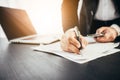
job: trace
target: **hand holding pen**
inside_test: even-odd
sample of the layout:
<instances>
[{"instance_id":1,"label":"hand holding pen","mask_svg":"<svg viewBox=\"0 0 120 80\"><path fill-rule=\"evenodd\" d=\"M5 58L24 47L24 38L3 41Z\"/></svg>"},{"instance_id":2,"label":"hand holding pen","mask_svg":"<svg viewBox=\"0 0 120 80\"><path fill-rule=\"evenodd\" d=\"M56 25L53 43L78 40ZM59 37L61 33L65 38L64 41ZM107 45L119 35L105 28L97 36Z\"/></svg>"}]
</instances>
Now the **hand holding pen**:
<instances>
[{"instance_id":1,"label":"hand holding pen","mask_svg":"<svg viewBox=\"0 0 120 80\"><path fill-rule=\"evenodd\" d=\"M94 39L98 42L104 42L102 43L114 41L117 36L117 33L115 29L111 27L102 27L98 29L97 28L96 34L99 35L99 36Z\"/></svg>"},{"instance_id":2,"label":"hand holding pen","mask_svg":"<svg viewBox=\"0 0 120 80\"><path fill-rule=\"evenodd\" d=\"M82 36L77 26L74 27L74 33L75 31L76 38L79 42L80 43L80 47L78 49L80 50L85 47L88 43L87 42Z\"/></svg>"},{"instance_id":3,"label":"hand holding pen","mask_svg":"<svg viewBox=\"0 0 120 80\"><path fill-rule=\"evenodd\" d=\"M75 28L68 29L62 36L60 41L61 47L64 51L75 53L79 54L80 52L81 51L78 49L83 48L87 45L87 42L83 36L79 33L77 32L78 33L77 35L75 29L77 28L73 27ZM82 47L81 45L82 43ZM78 39L78 37L79 37L79 38ZM79 42L80 41L82 42Z\"/></svg>"},{"instance_id":4,"label":"hand holding pen","mask_svg":"<svg viewBox=\"0 0 120 80\"><path fill-rule=\"evenodd\" d=\"M64 51L71 52L79 54L80 52L80 50L78 49L84 48L88 43L85 39L80 33L78 29L79 28L73 27L75 28L68 29L62 36L60 41L61 47ZM116 30L110 27L102 27L97 30L95 36L94 34L94 39L95 37L96 41L101 42L108 42L112 41L116 38L117 34L117 32L115 31Z\"/></svg>"}]
</instances>

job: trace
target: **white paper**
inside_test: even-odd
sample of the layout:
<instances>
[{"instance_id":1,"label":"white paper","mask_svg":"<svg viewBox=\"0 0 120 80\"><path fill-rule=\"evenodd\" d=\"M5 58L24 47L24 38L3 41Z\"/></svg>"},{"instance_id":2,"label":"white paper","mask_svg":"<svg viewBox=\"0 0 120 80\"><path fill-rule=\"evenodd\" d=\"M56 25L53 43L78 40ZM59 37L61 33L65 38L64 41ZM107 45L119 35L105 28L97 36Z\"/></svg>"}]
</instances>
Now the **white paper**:
<instances>
[{"instance_id":1,"label":"white paper","mask_svg":"<svg viewBox=\"0 0 120 80\"><path fill-rule=\"evenodd\" d=\"M80 50L80 54L77 54L63 51L60 46L60 42L58 42L53 44L47 45L40 45L39 47L35 47L32 49L39 51L46 52L50 52L50 53L58 55L70 60L71 60L78 63L84 63L95 59L100 57L109 55L114 53L120 51L120 49L115 49L114 47L118 46L120 44L118 43L96 43L98 42L91 43L89 43L85 49ZM93 41L94 40L90 40L90 42L92 41L93 42ZM89 40L88 38L87 40Z\"/></svg>"}]
</instances>

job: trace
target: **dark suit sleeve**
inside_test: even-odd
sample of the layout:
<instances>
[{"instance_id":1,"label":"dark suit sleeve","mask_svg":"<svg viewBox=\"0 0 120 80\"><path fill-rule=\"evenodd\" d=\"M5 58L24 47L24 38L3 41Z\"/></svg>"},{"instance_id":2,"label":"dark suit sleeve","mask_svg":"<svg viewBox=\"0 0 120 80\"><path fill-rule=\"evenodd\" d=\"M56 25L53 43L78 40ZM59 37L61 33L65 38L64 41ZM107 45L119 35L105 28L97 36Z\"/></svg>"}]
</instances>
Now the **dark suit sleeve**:
<instances>
[{"instance_id":1,"label":"dark suit sleeve","mask_svg":"<svg viewBox=\"0 0 120 80\"><path fill-rule=\"evenodd\" d=\"M78 18L77 14L78 4L79 0L63 0L61 7L63 8L61 8L62 14L62 22L63 30L64 32L69 29L73 27L78 25Z\"/></svg>"}]
</instances>

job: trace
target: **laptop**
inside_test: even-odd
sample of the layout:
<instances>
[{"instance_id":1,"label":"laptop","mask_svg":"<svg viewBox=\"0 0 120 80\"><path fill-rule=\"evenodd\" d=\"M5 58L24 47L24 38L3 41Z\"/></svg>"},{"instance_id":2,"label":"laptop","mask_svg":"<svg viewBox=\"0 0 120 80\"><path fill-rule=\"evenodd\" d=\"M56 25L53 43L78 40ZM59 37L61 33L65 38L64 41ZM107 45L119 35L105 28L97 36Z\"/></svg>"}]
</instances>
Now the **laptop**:
<instances>
[{"instance_id":1,"label":"laptop","mask_svg":"<svg viewBox=\"0 0 120 80\"><path fill-rule=\"evenodd\" d=\"M33 25L32 26L32 21L31 23L30 19L25 10L12 8L4 7L1 6L0 9L0 23L7 38L9 42L14 43L18 43L33 44L49 44L59 40L57 35L38 35Z\"/></svg>"}]
</instances>

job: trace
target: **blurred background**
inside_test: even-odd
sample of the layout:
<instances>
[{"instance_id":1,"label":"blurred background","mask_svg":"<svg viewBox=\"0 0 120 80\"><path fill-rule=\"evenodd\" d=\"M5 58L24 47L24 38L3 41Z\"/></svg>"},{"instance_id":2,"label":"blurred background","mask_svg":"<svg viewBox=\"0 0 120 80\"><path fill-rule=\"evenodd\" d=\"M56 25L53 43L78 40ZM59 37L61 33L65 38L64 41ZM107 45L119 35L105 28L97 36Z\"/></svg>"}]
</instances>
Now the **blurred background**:
<instances>
[{"instance_id":1,"label":"blurred background","mask_svg":"<svg viewBox=\"0 0 120 80\"><path fill-rule=\"evenodd\" d=\"M28 15L31 20L32 23L36 30L38 34L42 35L47 34L52 34L57 33L57 34L61 33L59 34L63 33L62 29L61 16L61 6L62 0L0 0L0 6L3 6L12 8L23 9L27 11ZM0 26L0 37L5 37L5 35L1 27L1 24Z\"/></svg>"}]
</instances>

